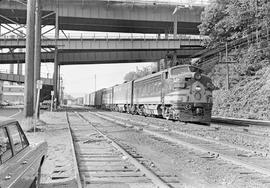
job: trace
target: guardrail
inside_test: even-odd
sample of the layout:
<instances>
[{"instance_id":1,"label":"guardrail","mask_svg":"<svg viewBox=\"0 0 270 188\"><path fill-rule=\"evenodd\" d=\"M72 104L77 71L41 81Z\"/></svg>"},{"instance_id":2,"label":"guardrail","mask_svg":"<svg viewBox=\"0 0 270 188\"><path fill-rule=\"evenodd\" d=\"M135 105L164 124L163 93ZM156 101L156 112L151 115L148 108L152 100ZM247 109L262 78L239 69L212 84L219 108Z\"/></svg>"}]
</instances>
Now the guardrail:
<instances>
[{"instance_id":1,"label":"guardrail","mask_svg":"<svg viewBox=\"0 0 270 188\"><path fill-rule=\"evenodd\" d=\"M184 35L180 34L175 37L171 34L165 36L165 34L158 35L140 34L132 34L134 33L128 34L117 34L101 33L103 34L97 33L99 34L94 33L86 34L88 33L74 34L69 34L71 33L62 35L60 34L58 39L66 39L70 40L75 39L89 39L96 40L100 39L113 40L115 39L120 40L148 40L198 40L202 41L207 40L210 38L208 36L200 35ZM0 37L1 40L11 40L9 39L18 40L22 40L26 38L18 35L17 36L11 35L5 35ZM42 38L44 40L56 40L54 35L43 35Z\"/></svg>"},{"instance_id":2,"label":"guardrail","mask_svg":"<svg viewBox=\"0 0 270 188\"><path fill-rule=\"evenodd\" d=\"M248 126L252 125L261 126L270 126L270 121L258 120L244 119L238 118L240 119L234 118L229 118L213 116L211 120L214 123L220 123L236 125L241 126Z\"/></svg>"}]
</instances>

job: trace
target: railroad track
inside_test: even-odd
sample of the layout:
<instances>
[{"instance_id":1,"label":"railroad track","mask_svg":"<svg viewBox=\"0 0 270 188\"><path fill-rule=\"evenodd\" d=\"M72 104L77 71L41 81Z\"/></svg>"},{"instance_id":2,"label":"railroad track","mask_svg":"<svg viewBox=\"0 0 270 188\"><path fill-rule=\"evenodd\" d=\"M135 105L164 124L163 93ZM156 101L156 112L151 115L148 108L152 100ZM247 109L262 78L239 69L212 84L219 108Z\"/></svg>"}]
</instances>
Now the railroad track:
<instances>
[{"instance_id":1,"label":"railroad track","mask_svg":"<svg viewBox=\"0 0 270 188\"><path fill-rule=\"evenodd\" d=\"M149 168L143 164L143 157L136 153L129 146L122 144L115 139L109 137L97 128L97 126L92 123L79 113L67 112L67 117L74 146L74 150L75 150L79 176L82 187L91 187L114 188L129 186L129 187L154 188L167 188L178 187L178 182L171 176L170 181L166 181L159 175L158 175ZM168 177L168 175L164 175L164 177Z\"/></svg>"},{"instance_id":2,"label":"railroad track","mask_svg":"<svg viewBox=\"0 0 270 188\"><path fill-rule=\"evenodd\" d=\"M143 122L134 121L119 117L108 115L108 113L91 113L109 121L128 127L143 131L157 139L166 140L179 145L208 154L208 157L221 159L235 165L242 167L244 171L249 171L245 173L259 173L264 176L270 176L270 159L267 152L265 153L258 151L258 154L256 151L241 147L230 144L224 143L218 141L197 136L185 133L172 130L165 129L155 125Z\"/></svg>"}]
</instances>

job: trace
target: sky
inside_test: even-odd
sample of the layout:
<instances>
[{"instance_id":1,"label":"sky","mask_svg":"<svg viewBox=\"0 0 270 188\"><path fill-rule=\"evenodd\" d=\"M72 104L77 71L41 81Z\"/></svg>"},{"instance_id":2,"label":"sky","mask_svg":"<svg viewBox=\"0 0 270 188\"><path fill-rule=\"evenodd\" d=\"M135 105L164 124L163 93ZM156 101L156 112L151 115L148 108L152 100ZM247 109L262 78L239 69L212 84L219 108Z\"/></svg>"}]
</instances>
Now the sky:
<instances>
[{"instance_id":1,"label":"sky","mask_svg":"<svg viewBox=\"0 0 270 188\"><path fill-rule=\"evenodd\" d=\"M95 74L96 76L96 90L100 89L110 87L114 85L124 83L124 77L128 72L132 71L136 71L137 68L140 69L143 67L151 65L151 62L148 63L132 63L110 64L88 65L67 65L61 66L60 74L63 78L63 83L65 88L64 92L73 96L74 97L82 97L86 94L95 91ZM41 67L41 77L47 77L47 73L49 73L49 76L52 77L53 69L53 63L43 63ZM9 65L0 65L0 72L9 72ZM15 64L14 70L15 74L17 69ZM24 73L24 65L23 67L23 75Z\"/></svg>"},{"instance_id":2,"label":"sky","mask_svg":"<svg viewBox=\"0 0 270 188\"><path fill-rule=\"evenodd\" d=\"M123 77L124 79L125 74L131 71L136 71L136 66L140 69L145 66L149 66L151 63L128 63L120 64L114 64L92 65L67 65L61 67L61 73L64 79L65 92L75 97L80 97L87 93L93 92L95 89L95 74L96 76L96 90L100 89L110 87L114 85L124 83Z\"/></svg>"}]
</instances>

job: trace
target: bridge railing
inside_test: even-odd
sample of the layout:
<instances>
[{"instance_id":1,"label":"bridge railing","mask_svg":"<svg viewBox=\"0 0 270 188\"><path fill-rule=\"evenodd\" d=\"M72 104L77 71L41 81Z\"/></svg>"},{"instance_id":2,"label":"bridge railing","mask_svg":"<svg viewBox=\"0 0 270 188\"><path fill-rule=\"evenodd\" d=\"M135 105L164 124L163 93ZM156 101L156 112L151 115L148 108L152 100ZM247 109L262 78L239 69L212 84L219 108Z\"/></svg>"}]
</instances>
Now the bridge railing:
<instances>
[{"instance_id":1,"label":"bridge railing","mask_svg":"<svg viewBox=\"0 0 270 188\"><path fill-rule=\"evenodd\" d=\"M63 35L59 35L59 39L71 39L69 40L76 39L91 39L96 40L101 39L114 40L112 39L125 40L134 40L138 39L151 40L207 40L208 38L207 36L199 35L186 35L180 34L175 37L171 34L167 35L163 34L160 35L156 34L149 35L151 34L121 34L101 33L103 34L98 33L94 33L86 34L88 33L74 34L69 34L71 33ZM12 39L17 40L24 40L25 38L21 36L7 35L5 35L0 37L1 40L8 40ZM55 35L46 35L41 37L44 40L55 40Z\"/></svg>"}]
</instances>

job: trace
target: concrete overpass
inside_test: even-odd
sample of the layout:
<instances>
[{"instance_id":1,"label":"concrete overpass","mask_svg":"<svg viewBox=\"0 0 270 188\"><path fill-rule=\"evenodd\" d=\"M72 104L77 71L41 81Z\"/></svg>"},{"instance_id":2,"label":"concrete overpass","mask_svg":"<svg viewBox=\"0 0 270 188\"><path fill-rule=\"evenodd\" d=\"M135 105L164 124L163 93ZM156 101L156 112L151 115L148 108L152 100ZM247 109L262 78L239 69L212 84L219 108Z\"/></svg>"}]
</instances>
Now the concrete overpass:
<instances>
[{"instance_id":1,"label":"concrete overpass","mask_svg":"<svg viewBox=\"0 0 270 188\"><path fill-rule=\"evenodd\" d=\"M183 47L197 48L201 47L202 49L202 44L203 40L199 38L188 38L190 37L175 39L169 39L147 38L86 38L64 38L56 40L54 39L42 39L41 46L45 48L53 48L57 46L59 50L87 50L98 51L100 50L105 51L128 50L177 50ZM23 38L0 38L0 48L25 48L26 44L26 40Z\"/></svg>"},{"instance_id":2,"label":"concrete overpass","mask_svg":"<svg viewBox=\"0 0 270 188\"><path fill-rule=\"evenodd\" d=\"M53 48L58 47L59 55L59 65L76 64L96 64L107 63L140 62L146 62L153 61L164 58L168 55L175 55L179 58L186 58L203 49L201 43L203 42L200 38L194 39L189 38L169 39L134 38L113 38L115 39L107 38L88 38L90 39L82 38L66 38L57 40L51 39L42 39L42 47L47 48ZM0 38L0 48L25 48L26 42L24 38ZM9 53L0 54L0 64L19 63L24 63L24 53L17 53L11 52ZM52 51L51 53L42 53L42 62L54 62L54 55Z\"/></svg>"},{"instance_id":3,"label":"concrete overpass","mask_svg":"<svg viewBox=\"0 0 270 188\"><path fill-rule=\"evenodd\" d=\"M177 54L177 58L184 58L189 57L194 54L201 50L201 48L192 48L186 47L188 48L183 48L179 50L146 50L142 51L136 50L126 50L108 51L74 50L58 50L58 65L67 65L90 64L100 64L117 63L140 62L149 62L165 58L167 54L168 55L172 55ZM0 64L25 63L25 53L0 53ZM55 55L54 52L43 52L41 55L41 62L54 62Z\"/></svg>"},{"instance_id":4,"label":"concrete overpass","mask_svg":"<svg viewBox=\"0 0 270 188\"><path fill-rule=\"evenodd\" d=\"M201 22L201 12L203 11L203 7L199 5L189 6L179 4L159 4L158 2L150 4L145 3L137 4L130 1L125 1L91 0L42 0L42 25L55 25L56 15L58 15L59 21L59 29L62 30L98 31L109 32L144 33L172 33L177 27L177 34L199 34L199 31L197 27ZM26 1L22 0L0 0L0 23L11 23L26 24ZM173 15L176 5L180 9Z\"/></svg>"},{"instance_id":5,"label":"concrete overpass","mask_svg":"<svg viewBox=\"0 0 270 188\"><path fill-rule=\"evenodd\" d=\"M6 81L20 83L24 83L25 79L24 75L11 74L7 73L1 73L0 71L0 80L2 81ZM42 79L44 85L53 86L53 79L47 78L41 78L41 81Z\"/></svg>"}]
</instances>

